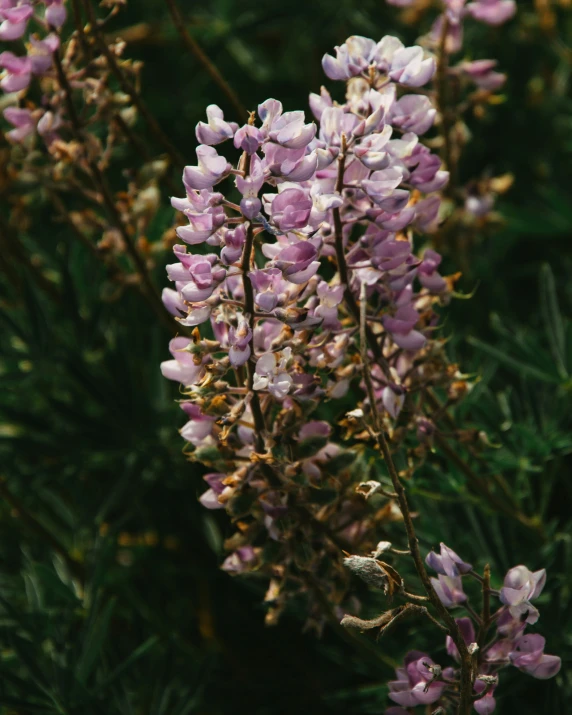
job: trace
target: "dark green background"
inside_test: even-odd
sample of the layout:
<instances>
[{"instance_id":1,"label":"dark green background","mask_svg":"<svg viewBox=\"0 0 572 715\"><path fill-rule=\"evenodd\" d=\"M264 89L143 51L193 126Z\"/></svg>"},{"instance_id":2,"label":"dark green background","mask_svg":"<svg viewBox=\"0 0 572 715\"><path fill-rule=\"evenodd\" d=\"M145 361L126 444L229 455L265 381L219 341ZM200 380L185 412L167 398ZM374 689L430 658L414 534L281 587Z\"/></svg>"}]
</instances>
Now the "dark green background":
<instances>
[{"instance_id":1,"label":"dark green background","mask_svg":"<svg viewBox=\"0 0 572 715\"><path fill-rule=\"evenodd\" d=\"M302 632L304 603L296 604L276 628L264 628L263 583L232 579L219 570L222 540L231 532L225 515L200 508L201 470L183 458L176 385L163 381L158 366L167 356L168 335L135 292L126 292L118 301L106 301L104 269L55 221L49 204L38 202L31 228L21 233L21 242L61 291L62 301L51 300L32 273L4 252L0 290L0 475L29 513L84 565L89 598L78 600L64 566L44 538L3 501L0 506L0 698L5 712L125 715L352 713L383 713L391 668L367 661L327 628L321 638ZM483 122L470 123L474 136L460 168L464 181L483 172L515 174L514 188L497 204L505 225L482 236L462 255L452 247L445 259L450 272L463 265L462 291L478 288L472 301L456 301L445 315L451 353L465 371L482 377L461 410L466 425L487 430L495 447L484 453L491 472L501 469L524 511L542 517L542 536L499 514L468 495L463 476L449 466L421 475L412 488L424 548L443 540L479 567L490 561L497 586L508 567L520 563L549 571L537 630L547 637L547 652L562 655L564 666L558 678L543 683L516 672L502 672L497 713L566 713L572 711L569 665L572 641L570 489L572 356L571 207L572 104L570 94L572 11L558 10L555 30L543 31L532 2L519 2L519 17L498 30L474 24L467 29L467 57L495 57L509 76L504 104L491 108ZM411 42L426 28L400 25L398 12L380 0L290 1L214 0L206 4L180 2L192 32L249 109L270 96L281 99L286 109L306 108L308 93L323 84L320 57L353 33L377 38L394 33ZM194 126L211 102L231 112L223 95L181 43L160 0L133 0L114 22L110 32L146 22L144 38L129 44L125 54L144 60L144 98L190 164L194 162ZM396 661L410 648L427 648L438 661L444 651L440 635L414 621L400 627L376 646ZM149 238L157 240L174 218L166 197ZM170 258L158 255L156 285L167 285L162 264ZM8 196L2 196L2 212L8 212ZM160 151L148 136L149 151Z\"/></svg>"}]
</instances>

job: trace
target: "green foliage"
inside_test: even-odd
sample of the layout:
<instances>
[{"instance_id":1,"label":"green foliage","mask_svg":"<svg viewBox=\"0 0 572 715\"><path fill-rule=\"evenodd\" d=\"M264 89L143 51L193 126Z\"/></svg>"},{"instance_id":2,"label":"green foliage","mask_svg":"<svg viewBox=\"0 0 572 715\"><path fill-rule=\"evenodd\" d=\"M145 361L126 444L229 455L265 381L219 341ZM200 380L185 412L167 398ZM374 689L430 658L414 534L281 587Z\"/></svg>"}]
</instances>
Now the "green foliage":
<instances>
[{"instance_id":1,"label":"green foliage","mask_svg":"<svg viewBox=\"0 0 572 715\"><path fill-rule=\"evenodd\" d=\"M185 715L189 713L275 715L290 713L380 713L387 702L385 681L409 645L440 656L431 633L409 622L375 644L366 633L348 644L336 629L327 628L321 639L302 633L296 608L273 629L264 628L263 585L231 578L218 570L227 527L224 515L202 509L196 499L203 490L201 468L182 454L177 388L162 379L157 366L165 358L168 335L134 289L116 296L103 268L53 216L39 196L33 224L44 228L21 234L24 261L4 235L0 282L0 707L5 715ZM559 10L559 37L547 43L530 2L522 2L520 19L506 31L475 30L468 40L477 57L493 55L510 78L506 105L491 109L484 126L475 122L475 138L461 171L469 177L489 169L514 172L517 184L498 207L505 221L503 229L447 259L452 270L463 262L465 292L479 285L475 298L452 305L446 325L452 354L465 372L479 375L475 388L455 414L461 424L487 434L490 445L475 463L476 482L445 456L433 455L411 488L423 550L444 541L481 569L490 560L496 587L506 568L519 563L549 570L549 583L541 599L539 630L565 664L557 680L546 682L504 672L497 713L568 713L572 690L569 665L572 654L572 534L570 521L572 448L572 308L569 187L572 144L569 91L570 57L560 42L572 42L572 13ZM374 37L394 31L412 40L412 28L398 23L395 10L375 0L283 4L218 0L192 8L187 15L190 29L249 108L269 96L279 96L288 110L301 105L321 85L320 56L354 32ZM210 102L230 109L191 55L185 54L162 2L131 2L112 30L148 23L148 31L128 45L129 54L145 60L144 93L162 124L187 158L195 155L192 128ZM150 228L149 240L156 244L173 219L165 209ZM357 586L367 612L377 613L385 604ZM301 458L320 448L319 439L299 444ZM508 510L500 511L486 491L507 496ZM343 451L331 471L344 468L356 455ZM313 489L314 499L327 505L330 493ZM380 533L380 540L396 536L398 529ZM156 285L167 283L157 269Z\"/></svg>"}]
</instances>

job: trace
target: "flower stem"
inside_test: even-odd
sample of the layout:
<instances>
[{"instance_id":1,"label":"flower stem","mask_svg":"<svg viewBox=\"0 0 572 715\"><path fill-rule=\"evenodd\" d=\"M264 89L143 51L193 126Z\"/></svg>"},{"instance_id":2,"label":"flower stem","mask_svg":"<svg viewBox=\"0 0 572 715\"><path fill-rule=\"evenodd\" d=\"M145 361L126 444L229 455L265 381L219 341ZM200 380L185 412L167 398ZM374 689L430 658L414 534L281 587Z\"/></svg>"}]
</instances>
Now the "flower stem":
<instances>
[{"instance_id":1,"label":"flower stem","mask_svg":"<svg viewBox=\"0 0 572 715\"><path fill-rule=\"evenodd\" d=\"M214 82L221 90L225 95L233 107L238 120L243 122L247 115L247 111L240 102L237 95L222 75L220 71L192 36L186 28L184 19L175 1L176 0L165 0L175 26L184 44L187 48L203 66Z\"/></svg>"},{"instance_id":2,"label":"flower stem","mask_svg":"<svg viewBox=\"0 0 572 715\"><path fill-rule=\"evenodd\" d=\"M405 490L399 476L387 441L383 431L383 425L377 407L377 401L369 367L368 352L368 344L366 330L366 306L365 284L362 284L361 304L361 348L362 368L370 405L373 425L378 445L383 456L396 493L398 502L403 518L409 545L416 571L430 601L446 626L459 652L461 663L458 715L469 715L471 708L471 697L473 682L472 659L459 628L447 608L443 605L434 589L423 562Z\"/></svg>"}]
</instances>

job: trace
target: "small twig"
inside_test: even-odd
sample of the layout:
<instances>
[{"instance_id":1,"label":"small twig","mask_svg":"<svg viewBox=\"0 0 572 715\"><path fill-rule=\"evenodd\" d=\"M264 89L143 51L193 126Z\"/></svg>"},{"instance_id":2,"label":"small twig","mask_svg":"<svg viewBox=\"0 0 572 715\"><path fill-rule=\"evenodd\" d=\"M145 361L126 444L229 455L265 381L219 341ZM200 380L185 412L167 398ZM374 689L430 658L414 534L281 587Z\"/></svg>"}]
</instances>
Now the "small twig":
<instances>
[{"instance_id":1,"label":"small twig","mask_svg":"<svg viewBox=\"0 0 572 715\"><path fill-rule=\"evenodd\" d=\"M248 113L239 100L237 95L222 75L216 66L188 31L185 25L184 19L175 1L176 0L165 0L175 26L185 46L203 66L212 79L218 86L232 105L240 122L245 120Z\"/></svg>"},{"instance_id":2,"label":"small twig","mask_svg":"<svg viewBox=\"0 0 572 715\"><path fill-rule=\"evenodd\" d=\"M482 583L482 605L481 622L477 638L477 643L481 649L484 644L491 620L490 607L490 597L491 593L490 586L490 577L491 573L489 564L486 564L484 569Z\"/></svg>"},{"instance_id":3,"label":"small twig","mask_svg":"<svg viewBox=\"0 0 572 715\"><path fill-rule=\"evenodd\" d=\"M308 572L304 572L301 577L320 605L321 609L333 631L346 642L363 657L372 663L374 667L379 668L380 663L391 668L395 668L397 664L394 660L379 650L372 642L355 636L339 623L339 619L334 613L331 605L327 597L323 592L314 576Z\"/></svg>"},{"instance_id":4,"label":"small twig","mask_svg":"<svg viewBox=\"0 0 572 715\"><path fill-rule=\"evenodd\" d=\"M250 404L255 426L254 430L256 451L261 454L264 450L264 440L263 436L266 430L264 416L261 407L258 393L254 389L254 341L255 319L254 292L249 275L253 250L254 238L252 222L248 222L245 242L241 259L242 278L244 295L244 313L248 320L251 333L250 347L251 355L246 364L247 378L247 385L251 398ZM250 156L244 151L243 159L246 175L250 169Z\"/></svg>"}]
</instances>

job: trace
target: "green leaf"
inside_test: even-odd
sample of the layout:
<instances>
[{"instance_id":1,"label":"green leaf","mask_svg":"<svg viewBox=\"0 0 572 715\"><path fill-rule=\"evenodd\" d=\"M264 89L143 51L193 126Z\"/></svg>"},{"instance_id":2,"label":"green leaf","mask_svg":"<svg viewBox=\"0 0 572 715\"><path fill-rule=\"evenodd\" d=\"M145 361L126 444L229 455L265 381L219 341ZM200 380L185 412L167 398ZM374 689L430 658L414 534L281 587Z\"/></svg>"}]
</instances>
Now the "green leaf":
<instances>
[{"instance_id":1,"label":"green leaf","mask_svg":"<svg viewBox=\"0 0 572 715\"><path fill-rule=\"evenodd\" d=\"M530 377L543 382L555 384L559 384L560 380L558 376L547 373L535 367L512 357L508 355L500 349L490 345L475 337L469 336L466 341L474 347L484 352L495 359L499 362L523 376Z\"/></svg>"},{"instance_id":2,"label":"green leaf","mask_svg":"<svg viewBox=\"0 0 572 715\"><path fill-rule=\"evenodd\" d=\"M552 269L548 264L543 264L540 274L540 306L543 320L545 325L545 329L553 356L560 376L565 380L568 376L568 372L566 366L566 348L565 329L563 319L559 307L554 276Z\"/></svg>"},{"instance_id":3,"label":"green leaf","mask_svg":"<svg viewBox=\"0 0 572 715\"><path fill-rule=\"evenodd\" d=\"M100 655L107 636L110 622L116 603L116 599L110 599L105 605L100 614L91 623L86 638L83 650L78 661L76 669L76 676L78 681L82 684L86 683Z\"/></svg>"},{"instance_id":4,"label":"green leaf","mask_svg":"<svg viewBox=\"0 0 572 715\"><path fill-rule=\"evenodd\" d=\"M136 649L131 654L125 661L115 668L115 670L105 679L101 685L101 690L105 689L111 685L160 641L159 637L154 635L149 638Z\"/></svg>"}]
</instances>

